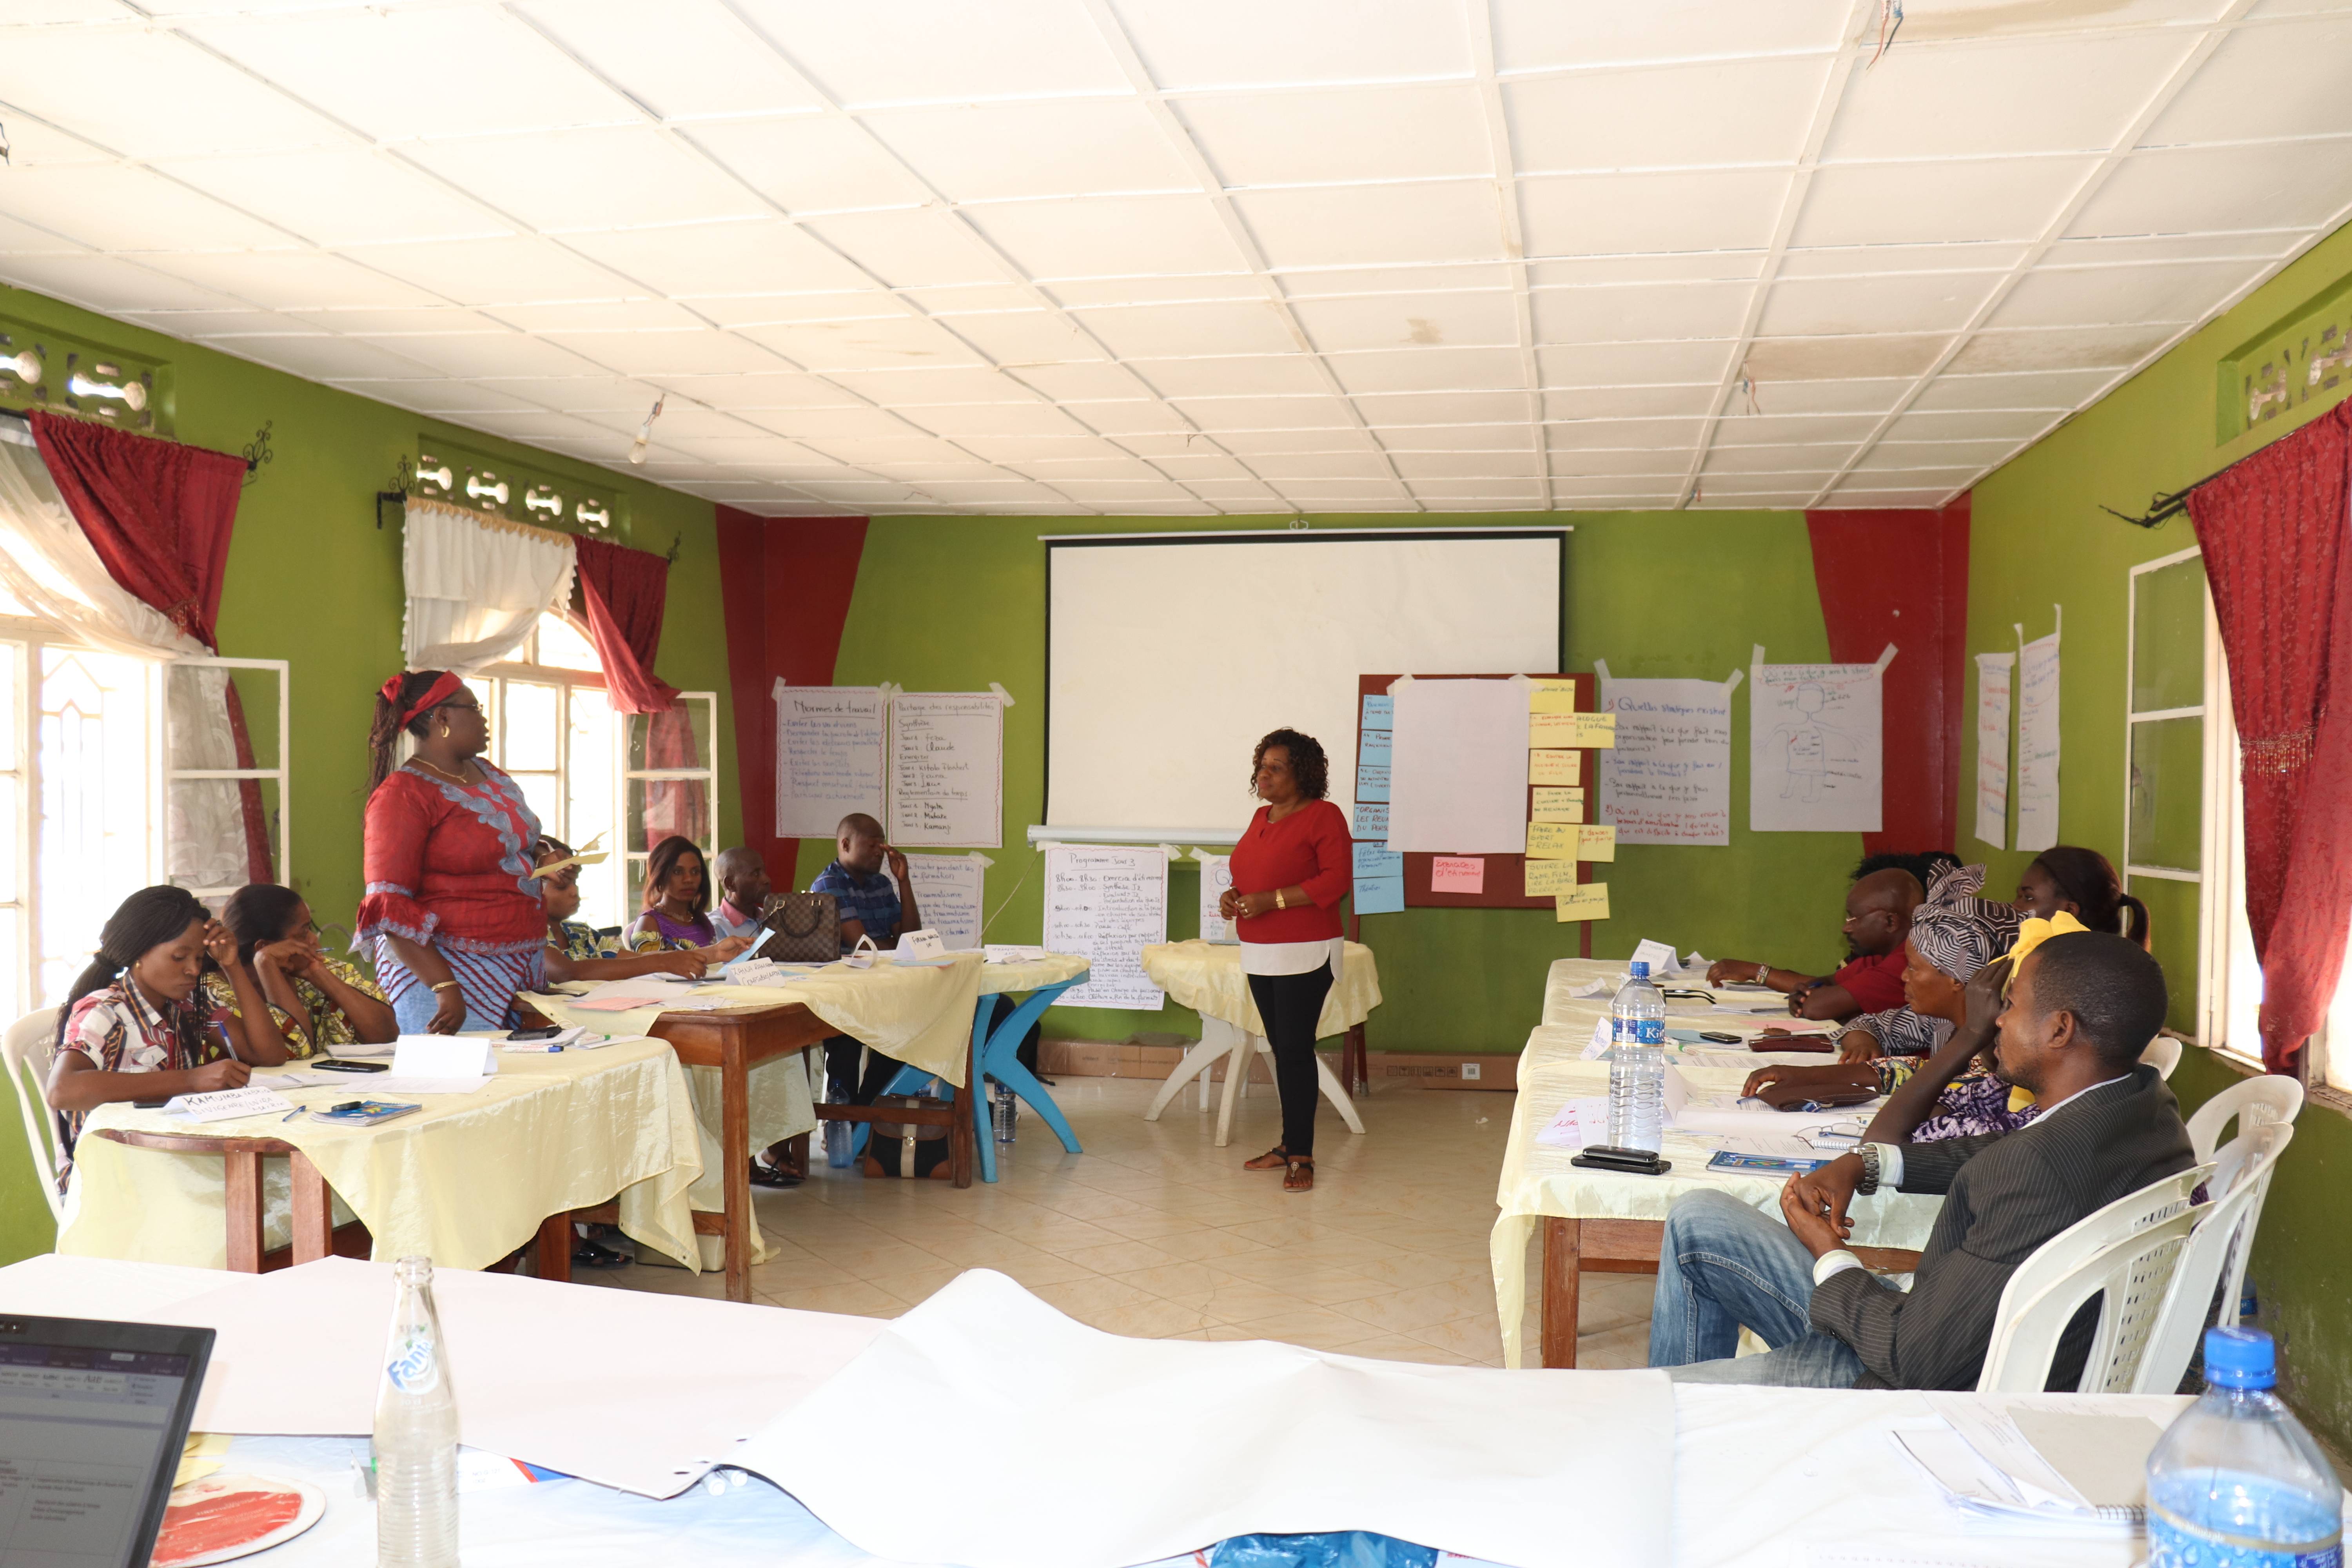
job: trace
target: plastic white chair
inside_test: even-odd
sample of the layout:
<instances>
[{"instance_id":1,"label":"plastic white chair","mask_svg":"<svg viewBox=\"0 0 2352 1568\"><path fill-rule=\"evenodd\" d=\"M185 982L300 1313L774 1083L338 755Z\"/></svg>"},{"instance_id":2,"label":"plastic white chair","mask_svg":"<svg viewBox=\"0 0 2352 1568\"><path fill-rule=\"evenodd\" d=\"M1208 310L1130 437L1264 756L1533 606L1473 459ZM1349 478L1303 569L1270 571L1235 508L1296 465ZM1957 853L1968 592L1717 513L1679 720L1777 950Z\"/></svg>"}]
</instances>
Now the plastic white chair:
<instances>
[{"instance_id":1,"label":"plastic white chair","mask_svg":"<svg viewBox=\"0 0 2352 1568\"><path fill-rule=\"evenodd\" d=\"M2272 1121L2293 1123L2306 1099L2304 1088L2297 1079L2273 1073L2248 1077L2209 1100L2189 1119L2186 1125L2197 1159L2212 1160L2222 1132L2233 1116L2237 1121L2241 1138L2256 1127Z\"/></svg>"},{"instance_id":2,"label":"plastic white chair","mask_svg":"<svg viewBox=\"0 0 2352 1568\"><path fill-rule=\"evenodd\" d=\"M2218 1153L2208 1203L2192 1211L2198 1223L2158 1316L2131 1392L2170 1394L2177 1391L2209 1321L2226 1327L2238 1322L2246 1260L2278 1159L2294 1136L2294 1127L2285 1122L2266 1122L2247 1130Z\"/></svg>"},{"instance_id":3,"label":"plastic white chair","mask_svg":"<svg viewBox=\"0 0 2352 1568\"><path fill-rule=\"evenodd\" d=\"M46 1103L45 1091L53 1056L52 1044L57 1028L58 1009L53 1007L38 1010L12 1024L0 1037L0 1062L4 1060L24 1119L26 1138L36 1167L36 1176L56 1220L62 1222L64 1203L56 1181L56 1117Z\"/></svg>"},{"instance_id":4,"label":"plastic white chair","mask_svg":"<svg viewBox=\"0 0 2352 1568\"><path fill-rule=\"evenodd\" d=\"M2140 1058L2142 1063L2155 1068L2162 1079L2168 1080L2182 1058L2182 1045L2179 1040L2167 1036L2159 1035L2151 1040Z\"/></svg>"},{"instance_id":5,"label":"plastic white chair","mask_svg":"<svg viewBox=\"0 0 2352 1568\"><path fill-rule=\"evenodd\" d=\"M2101 1296L2096 1326L2078 1385L2080 1393L2123 1393L2132 1387L2158 1314L2198 1220L2189 1197L2214 1172L2210 1163L2153 1183L2096 1211L2048 1240L2017 1268L2003 1291L1978 1388L1979 1393L2042 1393L2063 1334L2084 1302Z\"/></svg>"}]
</instances>

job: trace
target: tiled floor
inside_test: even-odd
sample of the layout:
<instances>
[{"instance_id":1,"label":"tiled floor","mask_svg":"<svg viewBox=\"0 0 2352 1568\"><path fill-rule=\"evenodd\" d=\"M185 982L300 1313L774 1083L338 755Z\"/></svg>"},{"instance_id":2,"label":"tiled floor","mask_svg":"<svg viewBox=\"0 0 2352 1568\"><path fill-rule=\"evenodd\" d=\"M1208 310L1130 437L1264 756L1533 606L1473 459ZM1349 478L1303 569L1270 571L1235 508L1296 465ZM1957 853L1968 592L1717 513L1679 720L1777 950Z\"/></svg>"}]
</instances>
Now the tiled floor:
<instances>
[{"instance_id":1,"label":"tiled floor","mask_svg":"<svg viewBox=\"0 0 2352 1568\"><path fill-rule=\"evenodd\" d=\"M1276 1139L1279 1119L1272 1092L1259 1088L1238 1108L1232 1144L1213 1147L1214 1111L1200 1112L1189 1090L1155 1125L1141 1119L1158 1085L1150 1080L1063 1077L1054 1092L1087 1152L1067 1156L1036 1118L1024 1115L996 1185L878 1180L822 1167L799 1189L758 1193L761 1225L780 1256L752 1271L756 1298L782 1306L890 1317L922 1300L967 1267L996 1268L1071 1316L1109 1331L1146 1337L1276 1340L1362 1355L1450 1364L1501 1364L1488 1256L1496 1173L1507 1132L1508 1096L1382 1085L1360 1106L1368 1134L1352 1137L1326 1105L1318 1127L1318 1186L1309 1194L1285 1194L1279 1174L1239 1168ZM1580 1364L1635 1367L1644 1363L1651 1282L1647 1276L1587 1275L1580 1326ZM633 1265L580 1279L630 1288L720 1295L718 1278Z\"/></svg>"}]
</instances>

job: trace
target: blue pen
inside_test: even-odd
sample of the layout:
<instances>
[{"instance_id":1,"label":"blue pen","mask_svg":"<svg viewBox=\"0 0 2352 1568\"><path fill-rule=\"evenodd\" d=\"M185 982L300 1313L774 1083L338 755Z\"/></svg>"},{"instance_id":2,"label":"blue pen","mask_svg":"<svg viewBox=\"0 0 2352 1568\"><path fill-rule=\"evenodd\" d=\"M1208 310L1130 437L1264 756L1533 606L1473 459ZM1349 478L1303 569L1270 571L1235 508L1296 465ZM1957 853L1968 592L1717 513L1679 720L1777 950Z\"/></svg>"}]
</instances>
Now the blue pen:
<instances>
[{"instance_id":1,"label":"blue pen","mask_svg":"<svg viewBox=\"0 0 2352 1568\"><path fill-rule=\"evenodd\" d=\"M281 1124L286 1121L289 1121L303 1113L303 1108L298 1107L293 1110L289 1112L285 1117L281 1118Z\"/></svg>"}]
</instances>

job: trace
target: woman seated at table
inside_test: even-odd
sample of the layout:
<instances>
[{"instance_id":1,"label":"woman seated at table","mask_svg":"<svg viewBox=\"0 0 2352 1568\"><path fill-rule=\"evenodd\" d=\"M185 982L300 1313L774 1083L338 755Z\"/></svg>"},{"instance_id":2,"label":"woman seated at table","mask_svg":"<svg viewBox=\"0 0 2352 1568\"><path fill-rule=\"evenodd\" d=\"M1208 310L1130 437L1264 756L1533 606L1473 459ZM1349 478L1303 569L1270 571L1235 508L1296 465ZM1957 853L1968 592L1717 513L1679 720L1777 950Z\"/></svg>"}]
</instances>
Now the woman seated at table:
<instances>
[{"instance_id":1,"label":"woman seated at table","mask_svg":"<svg viewBox=\"0 0 2352 1568\"><path fill-rule=\"evenodd\" d=\"M207 971L203 983L205 996L216 1014L242 1019L240 994L246 981L266 1000L270 1021L290 1056L299 1059L359 1043L383 1044L394 1040L399 1031L393 1011L376 983L354 966L323 952L310 910L299 893L278 884L253 884L236 890L223 908L221 921L236 942L235 958Z\"/></svg>"},{"instance_id":2,"label":"woman seated at table","mask_svg":"<svg viewBox=\"0 0 2352 1568\"><path fill-rule=\"evenodd\" d=\"M97 953L68 991L60 1019L44 1099L59 1116L61 1184L69 1173L71 1152L89 1112L107 1103L236 1089L247 1084L251 1066L278 1066L289 1058L284 1042L266 1022L268 1005L245 966L236 963L236 939L185 889L157 885L131 894L104 923ZM229 972L241 1016L218 1016L201 994L206 970L215 963Z\"/></svg>"},{"instance_id":3,"label":"woman seated at table","mask_svg":"<svg viewBox=\"0 0 2352 1568\"><path fill-rule=\"evenodd\" d=\"M574 863L542 876L548 930L546 963L549 979L555 983L574 980L604 981L659 973L700 979L709 964L722 963L742 950L740 941L730 952L723 942L706 948L668 949L621 954L616 939L605 937L583 922L572 919L583 902L578 883L580 867ZM542 835L537 858L541 865L572 858L572 850L560 841Z\"/></svg>"},{"instance_id":4,"label":"woman seated at table","mask_svg":"<svg viewBox=\"0 0 2352 1568\"><path fill-rule=\"evenodd\" d=\"M690 839L674 835L657 843L647 858L643 912L623 928L621 947L639 952L730 947L725 958L732 958L749 945L749 938L719 939L708 914L712 897L702 854Z\"/></svg>"},{"instance_id":5,"label":"woman seated at table","mask_svg":"<svg viewBox=\"0 0 2352 1568\"><path fill-rule=\"evenodd\" d=\"M2086 931L2123 935L2146 950L2152 948L2152 933L2148 911L2140 900L2125 892L2112 863L2096 850L2078 846L2057 846L2041 853L2020 878L2015 906L2021 916L2051 919L2062 911L2074 916Z\"/></svg>"}]
</instances>

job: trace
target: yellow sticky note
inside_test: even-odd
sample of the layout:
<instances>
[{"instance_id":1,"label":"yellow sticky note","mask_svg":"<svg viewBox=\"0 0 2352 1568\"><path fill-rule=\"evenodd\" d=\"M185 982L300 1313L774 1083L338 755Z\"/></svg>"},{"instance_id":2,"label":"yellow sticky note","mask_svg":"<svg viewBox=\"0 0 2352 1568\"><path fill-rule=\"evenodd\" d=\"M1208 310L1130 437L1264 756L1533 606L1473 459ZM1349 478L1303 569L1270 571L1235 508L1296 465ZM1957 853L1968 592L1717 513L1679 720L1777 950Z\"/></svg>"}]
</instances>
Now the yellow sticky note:
<instances>
[{"instance_id":1,"label":"yellow sticky note","mask_svg":"<svg viewBox=\"0 0 2352 1568\"><path fill-rule=\"evenodd\" d=\"M1538 788L1534 792L1536 798L1530 816L1530 822L1576 824L1584 821L1585 804L1581 789Z\"/></svg>"},{"instance_id":2,"label":"yellow sticky note","mask_svg":"<svg viewBox=\"0 0 2352 1568\"><path fill-rule=\"evenodd\" d=\"M1527 897L1553 896L1570 892L1578 887L1578 867L1574 861L1529 858L1524 862L1525 875L1524 891Z\"/></svg>"},{"instance_id":3,"label":"yellow sticky note","mask_svg":"<svg viewBox=\"0 0 2352 1568\"><path fill-rule=\"evenodd\" d=\"M1575 830L1577 837L1577 859L1588 861L1613 862L1616 846L1616 829L1614 826L1580 825Z\"/></svg>"},{"instance_id":4,"label":"yellow sticky note","mask_svg":"<svg viewBox=\"0 0 2352 1568\"><path fill-rule=\"evenodd\" d=\"M1573 785L1580 784L1580 752L1533 750L1529 752L1529 784L1536 785Z\"/></svg>"},{"instance_id":5,"label":"yellow sticky note","mask_svg":"<svg viewBox=\"0 0 2352 1568\"><path fill-rule=\"evenodd\" d=\"M1570 681L1535 681L1530 688L1530 713L1535 714L1564 714L1575 711L1576 695L1574 684Z\"/></svg>"},{"instance_id":6,"label":"yellow sticky note","mask_svg":"<svg viewBox=\"0 0 2352 1568\"><path fill-rule=\"evenodd\" d=\"M1610 919L1608 884L1596 882L1581 884L1572 891L1556 895L1556 920L1561 923Z\"/></svg>"},{"instance_id":7,"label":"yellow sticky note","mask_svg":"<svg viewBox=\"0 0 2352 1568\"><path fill-rule=\"evenodd\" d=\"M1580 828L1574 825L1546 823L1529 823L1525 854L1528 858L1572 861L1578 858L1578 838Z\"/></svg>"},{"instance_id":8,"label":"yellow sticky note","mask_svg":"<svg viewBox=\"0 0 2352 1568\"><path fill-rule=\"evenodd\" d=\"M1579 715L1571 712L1534 712L1529 717L1529 744L1531 749L1570 748L1581 744L1577 739Z\"/></svg>"},{"instance_id":9,"label":"yellow sticky note","mask_svg":"<svg viewBox=\"0 0 2352 1568\"><path fill-rule=\"evenodd\" d=\"M1575 737L1570 743L1575 746L1603 749L1614 749L1616 717L1615 713L1597 713L1585 712L1574 714Z\"/></svg>"}]
</instances>

